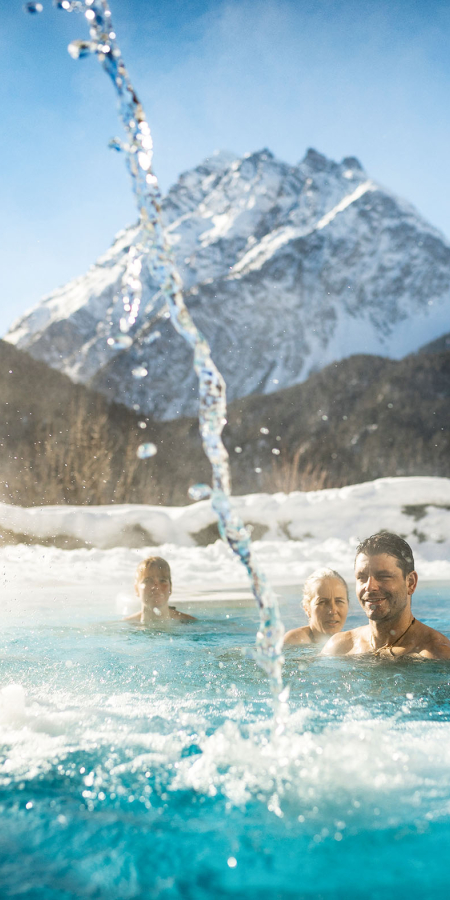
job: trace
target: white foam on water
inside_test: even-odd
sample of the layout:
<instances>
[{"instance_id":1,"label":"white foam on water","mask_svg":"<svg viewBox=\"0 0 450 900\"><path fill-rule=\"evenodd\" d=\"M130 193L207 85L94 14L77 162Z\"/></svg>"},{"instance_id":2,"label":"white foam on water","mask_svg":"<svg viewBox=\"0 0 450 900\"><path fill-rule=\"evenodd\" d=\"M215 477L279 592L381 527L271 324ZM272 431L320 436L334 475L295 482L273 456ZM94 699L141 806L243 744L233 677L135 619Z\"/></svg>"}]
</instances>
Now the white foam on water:
<instances>
[{"instance_id":1,"label":"white foam on water","mask_svg":"<svg viewBox=\"0 0 450 900\"><path fill-rule=\"evenodd\" d=\"M11 780L28 782L56 767L66 772L72 754L79 753L77 758L103 748L103 763L82 774L90 802L97 802L100 791L126 793L132 775L133 791L151 775L159 778L161 789L167 792L188 791L207 797L223 796L230 807L244 807L250 802L262 803L274 816L305 819L315 833L320 820L334 821L337 834L362 826L373 830L410 823L425 824L450 814L450 723L421 721L397 722L392 718L374 718L361 706L352 710L340 723L328 723L317 733L312 726L318 714L303 706L286 716L284 733L271 737L270 718L263 715L246 722L242 701L230 705L226 720L210 734L210 711L199 698L172 699L157 686L152 697L129 691L111 695L107 701L100 695L84 698L82 705L63 692L54 692L48 701L26 703L21 685L4 686L0 695L0 742L8 750L0 778L0 784L7 785ZM128 750L130 758L115 765L112 750ZM193 756L182 755L192 742L194 733L197 747Z\"/></svg>"}]
</instances>

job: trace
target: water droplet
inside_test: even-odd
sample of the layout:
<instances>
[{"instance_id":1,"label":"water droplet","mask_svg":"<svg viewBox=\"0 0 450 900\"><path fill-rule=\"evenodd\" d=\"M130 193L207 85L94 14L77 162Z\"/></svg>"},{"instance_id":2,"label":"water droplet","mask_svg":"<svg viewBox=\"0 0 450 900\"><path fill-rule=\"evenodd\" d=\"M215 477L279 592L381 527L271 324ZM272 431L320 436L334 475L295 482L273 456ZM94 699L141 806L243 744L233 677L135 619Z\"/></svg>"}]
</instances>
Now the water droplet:
<instances>
[{"instance_id":1,"label":"water droplet","mask_svg":"<svg viewBox=\"0 0 450 900\"><path fill-rule=\"evenodd\" d=\"M146 344L150 344L154 342L161 337L161 333L160 331L156 331L151 334L145 338L143 342Z\"/></svg>"},{"instance_id":2,"label":"water droplet","mask_svg":"<svg viewBox=\"0 0 450 900\"><path fill-rule=\"evenodd\" d=\"M115 349L125 349L130 347L133 342L132 338L128 335L122 334L124 335L117 335L113 337L109 337L107 340L107 344L111 347Z\"/></svg>"},{"instance_id":3,"label":"water droplet","mask_svg":"<svg viewBox=\"0 0 450 900\"><path fill-rule=\"evenodd\" d=\"M255 467L254 471L256 472L254 473L260 474L262 471L261 467Z\"/></svg>"},{"instance_id":4,"label":"water droplet","mask_svg":"<svg viewBox=\"0 0 450 900\"><path fill-rule=\"evenodd\" d=\"M85 14L85 17L90 21L94 20L95 18L95 12L93 11L94 10L88 9Z\"/></svg>"},{"instance_id":5,"label":"water droplet","mask_svg":"<svg viewBox=\"0 0 450 900\"><path fill-rule=\"evenodd\" d=\"M139 459L146 459L155 456L157 453L157 448L154 443L148 442L150 443L144 443L139 446L137 450L137 455Z\"/></svg>"},{"instance_id":6,"label":"water droplet","mask_svg":"<svg viewBox=\"0 0 450 900\"><path fill-rule=\"evenodd\" d=\"M242 453L242 447L238 446L234 447L235 453L239 454Z\"/></svg>"},{"instance_id":7,"label":"water droplet","mask_svg":"<svg viewBox=\"0 0 450 900\"><path fill-rule=\"evenodd\" d=\"M273 383L277 385L278 383L279 385L279 381L280 380L276 379L271 380L273 381Z\"/></svg>"},{"instance_id":8,"label":"water droplet","mask_svg":"<svg viewBox=\"0 0 450 900\"><path fill-rule=\"evenodd\" d=\"M264 435L268 435L269 433L269 429L266 427L261 427L260 429L260 433Z\"/></svg>"},{"instance_id":9,"label":"water droplet","mask_svg":"<svg viewBox=\"0 0 450 900\"><path fill-rule=\"evenodd\" d=\"M192 499L197 501L209 498L212 492L210 486L202 483L197 484L193 485L188 489L188 494Z\"/></svg>"},{"instance_id":10,"label":"water droplet","mask_svg":"<svg viewBox=\"0 0 450 900\"><path fill-rule=\"evenodd\" d=\"M145 367L141 366L139 366L133 369L132 370L132 376L136 379L141 379L147 376L148 375L148 371Z\"/></svg>"},{"instance_id":11,"label":"water droplet","mask_svg":"<svg viewBox=\"0 0 450 900\"><path fill-rule=\"evenodd\" d=\"M24 5L24 10L29 13L31 14L40 13L43 11L43 5L39 2L29 2Z\"/></svg>"},{"instance_id":12,"label":"water droplet","mask_svg":"<svg viewBox=\"0 0 450 900\"><path fill-rule=\"evenodd\" d=\"M146 429L147 427L147 423L144 421L139 421L138 423L138 427L142 429Z\"/></svg>"},{"instance_id":13,"label":"water droplet","mask_svg":"<svg viewBox=\"0 0 450 900\"><path fill-rule=\"evenodd\" d=\"M70 8L70 0L58 0L54 0L56 8L60 9L69 10Z\"/></svg>"},{"instance_id":14,"label":"water droplet","mask_svg":"<svg viewBox=\"0 0 450 900\"><path fill-rule=\"evenodd\" d=\"M138 153L138 158L139 166L145 171L149 170L151 163L151 158L149 154L142 151Z\"/></svg>"},{"instance_id":15,"label":"water droplet","mask_svg":"<svg viewBox=\"0 0 450 900\"><path fill-rule=\"evenodd\" d=\"M82 58L87 56L91 53L95 51L97 46L95 42L89 42L81 40L76 40L71 42L68 46L68 51L72 58L75 59Z\"/></svg>"},{"instance_id":16,"label":"water droplet","mask_svg":"<svg viewBox=\"0 0 450 900\"><path fill-rule=\"evenodd\" d=\"M235 868L237 866L237 862L236 858L232 857L229 857L227 861L227 865L231 868Z\"/></svg>"},{"instance_id":17,"label":"water droplet","mask_svg":"<svg viewBox=\"0 0 450 900\"><path fill-rule=\"evenodd\" d=\"M280 450L277 448L273 448L271 452L275 455L280 455Z\"/></svg>"}]
</instances>

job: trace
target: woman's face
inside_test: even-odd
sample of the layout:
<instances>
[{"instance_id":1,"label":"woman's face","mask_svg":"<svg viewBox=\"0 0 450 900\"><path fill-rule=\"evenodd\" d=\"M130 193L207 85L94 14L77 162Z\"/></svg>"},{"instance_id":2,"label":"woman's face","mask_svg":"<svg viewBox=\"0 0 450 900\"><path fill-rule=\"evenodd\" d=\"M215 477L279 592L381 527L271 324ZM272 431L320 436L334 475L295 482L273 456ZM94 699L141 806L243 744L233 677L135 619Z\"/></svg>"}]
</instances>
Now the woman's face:
<instances>
[{"instance_id":1,"label":"woman's face","mask_svg":"<svg viewBox=\"0 0 450 900\"><path fill-rule=\"evenodd\" d=\"M143 607L148 608L152 610L167 606L171 590L171 582L167 571L161 569L156 564L150 566L142 576L136 587L136 590Z\"/></svg>"},{"instance_id":2,"label":"woman's face","mask_svg":"<svg viewBox=\"0 0 450 900\"><path fill-rule=\"evenodd\" d=\"M323 634L332 635L342 630L345 623L348 611L348 598L345 586L338 578L328 577L318 583L311 599L305 602L304 607L308 616L310 628L315 631Z\"/></svg>"}]
</instances>

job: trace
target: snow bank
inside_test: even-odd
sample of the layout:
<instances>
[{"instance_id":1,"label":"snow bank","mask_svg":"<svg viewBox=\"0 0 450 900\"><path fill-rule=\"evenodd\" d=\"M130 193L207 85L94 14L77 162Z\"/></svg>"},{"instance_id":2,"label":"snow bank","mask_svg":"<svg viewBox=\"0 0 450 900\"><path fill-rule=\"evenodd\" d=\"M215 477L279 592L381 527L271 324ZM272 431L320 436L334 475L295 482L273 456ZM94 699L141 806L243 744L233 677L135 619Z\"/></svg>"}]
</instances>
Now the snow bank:
<instances>
[{"instance_id":1,"label":"snow bank","mask_svg":"<svg viewBox=\"0 0 450 900\"><path fill-rule=\"evenodd\" d=\"M413 543L442 544L447 543L450 521L450 479L429 477L382 478L371 482L334 489L286 494L253 494L233 498L233 506L245 522L258 526L264 540L288 541L323 540L336 537L355 540L381 529L395 531L411 538ZM0 527L41 541L65 536L102 549L130 545L133 535L149 534L153 546L169 543L190 548L204 541L203 531L217 521L208 499L185 507L168 507L131 504L106 506L50 506L26 508L0 503Z\"/></svg>"},{"instance_id":2,"label":"snow bank","mask_svg":"<svg viewBox=\"0 0 450 900\"><path fill-rule=\"evenodd\" d=\"M52 546L5 545L0 551L0 581L4 586L48 584L71 585L113 584L118 590L129 589L137 562L152 551L168 559L172 567L175 588L192 592L248 587L247 577L243 568L220 540L205 546L196 546L196 535L216 522L208 500L185 507L157 507L134 505L91 507L58 507L24 508L0 504L0 527L38 541L64 536L85 541L92 549L63 550ZM351 579L355 546L358 540L380 529L392 530L404 536L412 545L421 579L450 579L450 479L426 477L388 478L338 489L275 495L257 494L233 498L233 505L245 522L255 525L255 534L264 532L262 539L255 542L253 551L274 584L299 584L316 566L329 564ZM149 547L129 548L132 534L149 534Z\"/></svg>"}]
</instances>

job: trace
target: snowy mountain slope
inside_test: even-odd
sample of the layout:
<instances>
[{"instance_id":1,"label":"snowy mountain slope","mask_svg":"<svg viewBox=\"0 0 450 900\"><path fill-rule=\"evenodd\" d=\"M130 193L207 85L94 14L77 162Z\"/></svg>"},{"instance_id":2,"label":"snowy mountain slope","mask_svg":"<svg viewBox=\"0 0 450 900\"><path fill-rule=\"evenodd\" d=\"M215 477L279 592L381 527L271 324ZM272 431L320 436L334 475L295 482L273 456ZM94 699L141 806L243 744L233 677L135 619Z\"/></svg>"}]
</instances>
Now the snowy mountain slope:
<instances>
[{"instance_id":1,"label":"snowy mountain slope","mask_svg":"<svg viewBox=\"0 0 450 900\"><path fill-rule=\"evenodd\" d=\"M215 155L195 169L181 175L163 202L168 234L185 284L186 301L198 325L210 341L215 361L226 378L229 398L269 392L300 382L331 361L362 352L399 358L448 332L450 325L450 244L409 205L373 182L353 157L338 164L310 149L299 166L287 166L265 150L237 159L227 152ZM136 404L161 420L196 412L196 382L191 370L191 352L165 319L165 311L156 305L139 334L146 339L125 350L108 348L106 337L117 332L122 311L119 293L129 247L140 238L137 226L121 231L111 248L86 274L50 295L13 325L6 339L52 366L128 405ZM156 292L150 277L144 272L143 310ZM142 364L149 374L141 380L132 377L131 371Z\"/></svg>"}]
</instances>

